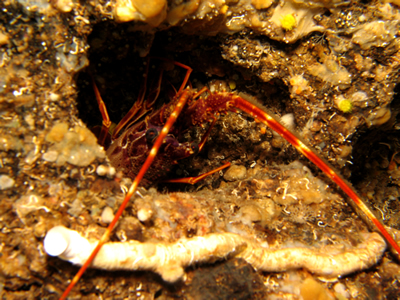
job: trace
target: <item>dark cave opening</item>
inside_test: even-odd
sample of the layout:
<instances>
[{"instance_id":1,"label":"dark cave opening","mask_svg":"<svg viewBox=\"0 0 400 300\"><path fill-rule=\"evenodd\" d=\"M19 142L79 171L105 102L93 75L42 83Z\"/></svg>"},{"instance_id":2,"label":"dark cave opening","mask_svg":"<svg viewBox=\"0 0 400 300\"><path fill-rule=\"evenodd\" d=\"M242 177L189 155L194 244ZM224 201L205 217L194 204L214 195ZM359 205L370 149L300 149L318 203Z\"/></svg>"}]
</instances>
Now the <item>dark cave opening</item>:
<instances>
[{"instance_id":1,"label":"dark cave opening","mask_svg":"<svg viewBox=\"0 0 400 300\"><path fill-rule=\"evenodd\" d=\"M400 180L400 171L398 167L400 164L400 144L399 140L400 120L400 86L397 84L390 108L392 116L389 121L378 127L373 127L361 133L353 147L353 155L350 181L356 189L361 192L364 200L376 211L376 215L382 218L385 225L399 229L400 207L400 196L398 191L398 187Z\"/></svg>"},{"instance_id":2,"label":"dark cave opening","mask_svg":"<svg viewBox=\"0 0 400 300\"><path fill-rule=\"evenodd\" d=\"M353 162L351 170L352 175L350 179L352 183L356 185L363 181L364 176L369 173L368 169L372 167L371 164L379 164L379 167L383 169L387 168L389 162L394 154L398 151L400 151L399 137L400 123L400 85L395 86L393 99L390 105L390 109L392 115L389 121L381 126L377 127L373 127L360 134L360 135L353 147Z\"/></svg>"},{"instance_id":3,"label":"dark cave opening","mask_svg":"<svg viewBox=\"0 0 400 300\"><path fill-rule=\"evenodd\" d=\"M90 48L88 54L90 64L88 68L79 74L77 82L79 92L78 97L78 104L79 116L90 128L101 126L102 120L95 97L91 81L93 77L107 108L111 120L117 124L139 97L140 92L144 90L144 77L148 60L147 56L151 57L148 69L146 96L157 88L160 69L164 67L159 96L155 105L155 110L172 99L175 90L179 89L186 72L183 68L169 65L156 57L166 58L190 66L193 70L189 80L191 87L199 89L213 81L217 87L219 81L226 85L234 81L237 91L244 92L254 96L265 105L273 108L273 113L284 114L286 109L286 103L282 99L288 99L288 89L283 82L279 81L263 83L249 70L235 66L230 62L222 58L220 46L227 37L223 36L210 37L187 35L176 29L158 32L154 35L141 32L132 31L129 24L111 24L107 22L97 24L89 38ZM252 144L245 139L248 134L240 134L239 146L235 143L229 140L229 136L216 136L212 133L203 151L195 156L183 159L172 171L172 177L179 177L195 176L209 170L205 165L211 165L215 168L222 164L209 153L221 152L228 161L236 161L248 166L258 159L253 154L250 158L242 159L246 152L252 152L255 145L248 149L241 144ZM206 130L195 127L189 129L185 137L199 141ZM295 153L293 149L289 151L281 151L281 160L288 163L294 159ZM220 132L226 122L237 122L226 117L221 117L212 132ZM218 187L220 181L219 176L215 176L215 180L205 180L204 184ZM168 184L167 189L188 189L187 185ZM268 158L276 158L278 150L272 150ZM242 118L254 124L254 119L244 114ZM227 153L226 149L238 148ZM266 135L263 140L271 137ZM229 132L233 136L238 134Z\"/></svg>"}]
</instances>

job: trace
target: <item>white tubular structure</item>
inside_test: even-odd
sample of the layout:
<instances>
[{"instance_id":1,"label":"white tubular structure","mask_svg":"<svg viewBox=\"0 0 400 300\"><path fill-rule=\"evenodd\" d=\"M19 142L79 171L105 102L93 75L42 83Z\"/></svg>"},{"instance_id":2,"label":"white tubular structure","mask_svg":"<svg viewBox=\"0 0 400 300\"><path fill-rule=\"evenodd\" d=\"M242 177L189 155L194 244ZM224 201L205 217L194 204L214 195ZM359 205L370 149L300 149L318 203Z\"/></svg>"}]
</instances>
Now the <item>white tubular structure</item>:
<instances>
[{"instance_id":1,"label":"white tubular structure","mask_svg":"<svg viewBox=\"0 0 400 300\"><path fill-rule=\"evenodd\" d=\"M165 281L174 282L185 277L184 268L195 263L204 262L212 263L217 260L224 259L234 256L245 260L258 270L274 272L281 272L291 269L304 268L315 274L330 277L337 277L368 268L378 262L386 248L386 243L378 233L364 233L365 241L353 248L346 248L340 245L335 248L330 247L322 250L303 247L275 249L261 247L258 242L232 233L216 233L189 239L181 239L174 243L143 243L135 241L106 243L99 252L91 266L95 268L110 270L147 270L157 272ZM44 242L45 251L52 256L57 256L74 264L81 265L85 262L96 245L98 241L89 241L76 232L61 226L56 226L47 233Z\"/></svg>"},{"instance_id":2,"label":"white tubular structure","mask_svg":"<svg viewBox=\"0 0 400 300\"><path fill-rule=\"evenodd\" d=\"M49 230L45 237L44 242L44 247L47 254L51 256L57 256L74 264L81 265L82 261L86 261L88 257L94 248L93 244L83 237L77 232L69 229L63 226L57 226Z\"/></svg>"}]
</instances>

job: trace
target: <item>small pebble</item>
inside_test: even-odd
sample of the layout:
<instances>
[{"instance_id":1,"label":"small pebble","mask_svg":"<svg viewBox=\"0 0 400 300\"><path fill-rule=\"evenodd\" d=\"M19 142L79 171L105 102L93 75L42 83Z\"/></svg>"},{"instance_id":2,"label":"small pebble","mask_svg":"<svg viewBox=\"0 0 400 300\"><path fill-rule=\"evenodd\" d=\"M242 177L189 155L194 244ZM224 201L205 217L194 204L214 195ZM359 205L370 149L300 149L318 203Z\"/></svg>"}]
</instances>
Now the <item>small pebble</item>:
<instances>
[{"instance_id":1,"label":"small pebble","mask_svg":"<svg viewBox=\"0 0 400 300\"><path fill-rule=\"evenodd\" d=\"M336 283L333 288L335 292L337 298L340 299L349 299L350 297L350 293L346 290L346 286L342 283Z\"/></svg>"},{"instance_id":2,"label":"small pebble","mask_svg":"<svg viewBox=\"0 0 400 300\"><path fill-rule=\"evenodd\" d=\"M153 214L153 211L150 209L142 208L138 210L137 215L138 219L142 222L146 222L146 221L150 220Z\"/></svg>"},{"instance_id":3,"label":"small pebble","mask_svg":"<svg viewBox=\"0 0 400 300\"><path fill-rule=\"evenodd\" d=\"M58 152L53 150L50 150L48 151L42 155L42 159L49 162L55 162L57 160L58 156Z\"/></svg>"},{"instance_id":4,"label":"small pebble","mask_svg":"<svg viewBox=\"0 0 400 300\"><path fill-rule=\"evenodd\" d=\"M110 224L114 217L114 214L112 208L108 206L106 206L103 211L101 215L101 219L103 223Z\"/></svg>"},{"instance_id":5,"label":"small pebble","mask_svg":"<svg viewBox=\"0 0 400 300\"><path fill-rule=\"evenodd\" d=\"M225 180L230 181L243 180L246 176L247 171L245 166L241 165L233 165L225 172L224 177Z\"/></svg>"},{"instance_id":6,"label":"small pebble","mask_svg":"<svg viewBox=\"0 0 400 300\"><path fill-rule=\"evenodd\" d=\"M96 171L99 176L104 176L108 173L107 172L108 167L103 165L99 165L96 170Z\"/></svg>"},{"instance_id":7,"label":"small pebble","mask_svg":"<svg viewBox=\"0 0 400 300\"><path fill-rule=\"evenodd\" d=\"M13 187L15 183L14 179L13 179L7 175L0 175L0 190L3 190L8 189Z\"/></svg>"},{"instance_id":8,"label":"small pebble","mask_svg":"<svg viewBox=\"0 0 400 300\"><path fill-rule=\"evenodd\" d=\"M99 165L96 170L97 174L100 176L104 176L113 177L116 173L116 172L115 168L111 166Z\"/></svg>"},{"instance_id":9,"label":"small pebble","mask_svg":"<svg viewBox=\"0 0 400 300\"><path fill-rule=\"evenodd\" d=\"M112 167L109 167L107 176L108 175L110 177L114 177L115 173L116 175L116 170L115 168L111 166Z\"/></svg>"},{"instance_id":10,"label":"small pebble","mask_svg":"<svg viewBox=\"0 0 400 300\"><path fill-rule=\"evenodd\" d=\"M60 95L54 93L50 93L49 96L50 100L53 101L58 101L60 99Z\"/></svg>"},{"instance_id":11,"label":"small pebble","mask_svg":"<svg viewBox=\"0 0 400 300\"><path fill-rule=\"evenodd\" d=\"M74 2L70 0L56 0L54 4L56 5L54 6L62 12L65 13L69 12L73 9L74 5Z\"/></svg>"}]
</instances>

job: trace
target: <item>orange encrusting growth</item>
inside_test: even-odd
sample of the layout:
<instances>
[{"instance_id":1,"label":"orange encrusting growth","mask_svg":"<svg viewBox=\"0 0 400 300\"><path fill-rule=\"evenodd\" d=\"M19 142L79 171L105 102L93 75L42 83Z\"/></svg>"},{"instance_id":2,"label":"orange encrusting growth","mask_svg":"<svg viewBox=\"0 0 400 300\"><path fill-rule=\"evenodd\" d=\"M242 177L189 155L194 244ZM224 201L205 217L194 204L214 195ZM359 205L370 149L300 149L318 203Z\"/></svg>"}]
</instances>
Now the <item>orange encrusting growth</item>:
<instances>
[{"instance_id":1,"label":"orange encrusting growth","mask_svg":"<svg viewBox=\"0 0 400 300\"><path fill-rule=\"evenodd\" d=\"M238 108L258 119L280 135L317 166L343 190L363 213L371 220L376 227L379 233L383 236L390 246L394 248L396 252L396 255L399 259L400 253L400 247L368 207L357 194L334 170L329 164L322 159L296 136L282 125L274 118L263 110L240 97L236 96L234 99L234 107Z\"/></svg>"}]
</instances>

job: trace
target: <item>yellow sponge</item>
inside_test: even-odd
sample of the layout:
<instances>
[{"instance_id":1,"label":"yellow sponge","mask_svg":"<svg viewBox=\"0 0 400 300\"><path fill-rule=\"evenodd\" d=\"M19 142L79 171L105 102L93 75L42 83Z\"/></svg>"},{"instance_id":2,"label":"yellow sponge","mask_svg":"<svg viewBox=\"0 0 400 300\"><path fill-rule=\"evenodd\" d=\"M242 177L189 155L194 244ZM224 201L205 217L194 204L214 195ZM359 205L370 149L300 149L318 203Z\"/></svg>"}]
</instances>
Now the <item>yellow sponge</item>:
<instances>
[{"instance_id":1,"label":"yellow sponge","mask_svg":"<svg viewBox=\"0 0 400 300\"><path fill-rule=\"evenodd\" d=\"M282 17L280 21L281 21L281 25L284 30L289 31L296 27L297 23L295 18L292 14L288 14L283 17Z\"/></svg>"},{"instance_id":2,"label":"yellow sponge","mask_svg":"<svg viewBox=\"0 0 400 300\"><path fill-rule=\"evenodd\" d=\"M351 101L346 99L343 100L338 103L338 107L342 112L346 113L350 113L352 111L353 105Z\"/></svg>"}]
</instances>

